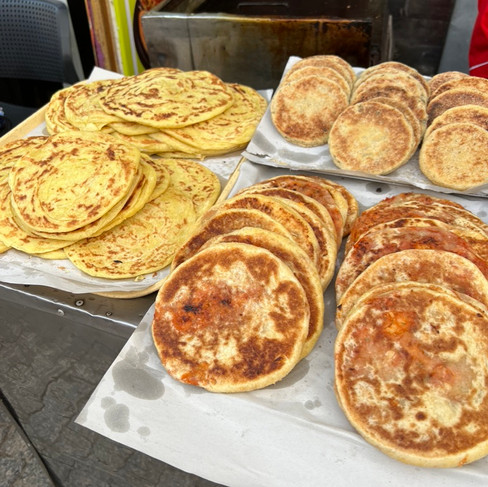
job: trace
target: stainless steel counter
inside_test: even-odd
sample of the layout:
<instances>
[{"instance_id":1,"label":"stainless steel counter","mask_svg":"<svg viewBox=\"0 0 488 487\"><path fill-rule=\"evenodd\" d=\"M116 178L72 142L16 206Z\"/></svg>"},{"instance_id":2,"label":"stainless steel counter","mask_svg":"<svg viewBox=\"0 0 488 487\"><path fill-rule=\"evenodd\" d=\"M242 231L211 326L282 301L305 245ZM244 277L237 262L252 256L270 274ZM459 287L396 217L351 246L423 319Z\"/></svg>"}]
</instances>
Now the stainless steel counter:
<instances>
[{"instance_id":1,"label":"stainless steel counter","mask_svg":"<svg viewBox=\"0 0 488 487\"><path fill-rule=\"evenodd\" d=\"M112 441L74 423L75 419L106 371L153 302L155 295L127 300L112 299L89 294L76 295L44 287L0 284L0 390L13 415L46 466L56 485L78 487L89 486L209 486L215 484L179 470Z\"/></svg>"}]
</instances>

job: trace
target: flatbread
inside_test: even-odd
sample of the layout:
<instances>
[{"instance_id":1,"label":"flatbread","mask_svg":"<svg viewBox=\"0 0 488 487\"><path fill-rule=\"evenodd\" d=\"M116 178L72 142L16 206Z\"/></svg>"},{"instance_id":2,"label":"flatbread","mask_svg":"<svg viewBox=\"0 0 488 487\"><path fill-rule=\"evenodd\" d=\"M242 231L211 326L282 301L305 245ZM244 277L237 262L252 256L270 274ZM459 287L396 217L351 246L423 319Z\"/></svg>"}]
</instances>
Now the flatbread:
<instances>
[{"instance_id":1,"label":"flatbread","mask_svg":"<svg viewBox=\"0 0 488 487\"><path fill-rule=\"evenodd\" d=\"M228 152L244 148L250 140L267 107L267 102L258 92L247 86L236 83L227 84L234 96L234 103L221 114L202 122L178 129L166 129L167 134L187 144L203 151Z\"/></svg>"},{"instance_id":2,"label":"flatbread","mask_svg":"<svg viewBox=\"0 0 488 487\"><path fill-rule=\"evenodd\" d=\"M444 288L412 283L397 283L383 289L379 286L349 314L338 334L335 346L335 388L339 403L351 423L364 438L387 455L405 463L425 467L454 467L464 465L488 454L488 397L485 385L488 380L488 321L487 314Z\"/></svg>"},{"instance_id":3,"label":"flatbread","mask_svg":"<svg viewBox=\"0 0 488 487\"><path fill-rule=\"evenodd\" d=\"M345 318L363 294L379 285L398 282L412 282L429 283L446 287L453 291L466 295L480 302L488 309L488 281L476 265L464 257L452 252L428 249L410 249L384 255L374 262L357 277L344 293L337 305L335 327L340 328Z\"/></svg>"},{"instance_id":4,"label":"flatbread","mask_svg":"<svg viewBox=\"0 0 488 487\"><path fill-rule=\"evenodd\" d=\"M140 152L135 148L118 142L115 138L101 133L73 131L52 135L38 148L32 149L21 158L10 171L9 182L12 193L12 208L17 218L33 231L52 233L69 232L82 227L99 219L125 197L131 187L139 169Z\"/></svg>"},{"instance_id":5,"label":"flatbread","mask_svg":"<svg viewBox=\"0 0 488 487\"><path fill-rule=\"evenodd\" d=\"M254 227L245 227L238 230L212 238L204 245L202 249L217 243L234 242L250 244L267 249L284 262L293 272L305 291L310 311L310 316L307 337L304 344L301 357L307 356L313 348L319 337L323 328L324 307L323 290L319 275L314 267L310 265L310 259L298 245L289 239L270 231Z\"/></svg>"},{"instance_id":6,"label":"flatbread","mask_svg":"<svg viewBox=\"0 0 488 487\"><path fill-rule=\"evenodd\" d=\"M272 99L270 106L271 117L274 127L288 142L305 147L313 147L322 145L327 143L329 132L334 122L339 115L348 105L348 95L342 90L341 86L330 79L315 75L309 75L284 84L279 87Z\"/></svg>"},{"instance_id":7,"label":"flatbread","mask_svg":"<svg viewBox=\"0 0 488 487\"><path fill-rule=\"evenodd\" d=\"M488 183L488 167L487 163L488 143L488 131L478 125L468 122L456 122L439 127L431 132L428 137L424 139L419 155L419 167L421 171L430 181L439 186L462 191L469 190Z\"/></svg>"},{"instance_id":8,"label":"flatbread","mask_svg":"<svg viewBox=\"0 0 488 487\"><path fill-rule=\"evenodd\" d=\"M437 249L452 252L466 258L478 267L485 277L488 277L488 263L477 255L469 244L462 238L446 229L434 227L406 227L402 228L386 228L369 231L356 241L346 254L337 274L335 286L337 300L340 300L343 295L356 278L374 262L384 255L408 249Z\"/></svg>"},{"instance_id":9,"label":"flatbread","mask_svg":"<svg viewBox=\"0 0 488 487\"><path fill-rule=\"evenodd\" d=\"M268 250L251 245L239 243L223 243L210 246L200 252L173 271L163 284L157 295L152 330L154 342L162 363L168 373L177 380L216 392L239 392L259 389L275 383L287 375L299 361L308 331L309 312L306 294L290 268Z\"/></svg>"},{"instance_id":10,"label":"flatbread","mask_svg":"<svg viewBox=\"0 0 488 487\"><path fill-rule=\"evenodd\" d=\"M205 243L210 239L216 236L234 231L246 227L255 227L260 228L274 232L293 241L293 237L284 225L262 211L255 209L229 209L220 211L214 214L209 218L202 221L192 234L178 249L175 254L170 268L173 270L198 252Z\"/></svg>"},{"instance_id":11,"label":"flatbread","mask_svg":"<svg viewBox=\"0 0 488 487\"><path fill-rule=\"evenodd\" d=\"M437 88L446 82L451 80L463 78L469 76L468 74L460 71L450 70L452 71L447 71L438 73L431 78L428 82L430 91L430 97L436 92Z\"/></svg>"},{"instance_id":12,"label":"flatbread","mask_svg":"<svg viewBox=\"0 0 488 487\"><path fill-rule=\"evenodd\" d=\"M149 202L137 213L117 226L99 236L82 240L64 248L68 259L78 268L89 275L109 279L138 278L143 275L158 271L169 265L177 248L186 237L193 231L196 219L192 201L175 188L170 187L159 197Z\"/></svg>"},{"instance_id":13,"label":"flatbread","mask_svg":"<svg viewBox=\"0 0 488 487\"><path fill-rule=\"evenodd\" d=\"M234 97L232 89L215 75L206 71L181 71L171 68L151 68L140 74L122 79L112 84L100 101L103 110L124 120L138 123L161 129L182 127L207 120L222 113L234 103Z\"/></svg>"},{"instance_id":14,"label":"flatbread","mask_svg":"<svg viewBox=\"0 0 488 487\"><path fill-rule=\"evenodd\" d=\"M339 115L330 132L329 141L329 149L334 164L343 170L360 172L366 174L382 175L388 174L408 162L416 146L415 136L412 127L405 118L401 111L389 105L372 101L368 101L349 106Z\"/></svg>"}]
</instances>

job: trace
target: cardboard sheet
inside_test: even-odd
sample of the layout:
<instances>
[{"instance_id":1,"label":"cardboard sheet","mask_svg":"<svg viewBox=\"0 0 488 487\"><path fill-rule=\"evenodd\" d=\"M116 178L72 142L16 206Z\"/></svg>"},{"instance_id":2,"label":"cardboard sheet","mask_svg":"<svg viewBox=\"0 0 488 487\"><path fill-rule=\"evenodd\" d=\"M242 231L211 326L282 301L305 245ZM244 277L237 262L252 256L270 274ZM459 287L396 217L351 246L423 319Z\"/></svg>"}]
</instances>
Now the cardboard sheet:
<instances>
[{"instance_id":1,"label":"cardboard sheet","mask_svg":"<svg viewBox=\"0 0 488 487\"><path fill-rule=\"evenodd\" d=\"M451 487L488 485L488 457L457 469L424 469L403 464L389 458L367 443L354 431L339 408L333 392L333 349L336 333L334 321L335 303L332 283L325 293L324 330L314 350L294 368L290 374L277 384L261 390L236 394L217 394L177 382L168 376L160 362L153 344L150 329L154 308L149 310L82 410L76 422L109 438L181 469L230 487L287 487L329 485L349 487L356 482L366 486L407 485L411 487ZM390 196L412 188L334 177L329 178L346 187L358 200L362 210ZM232 194L254 183L290 171L261 165L246 161L242 165ZM483 200L448 196L488 221Z\"/></svg>"}]
</instances>

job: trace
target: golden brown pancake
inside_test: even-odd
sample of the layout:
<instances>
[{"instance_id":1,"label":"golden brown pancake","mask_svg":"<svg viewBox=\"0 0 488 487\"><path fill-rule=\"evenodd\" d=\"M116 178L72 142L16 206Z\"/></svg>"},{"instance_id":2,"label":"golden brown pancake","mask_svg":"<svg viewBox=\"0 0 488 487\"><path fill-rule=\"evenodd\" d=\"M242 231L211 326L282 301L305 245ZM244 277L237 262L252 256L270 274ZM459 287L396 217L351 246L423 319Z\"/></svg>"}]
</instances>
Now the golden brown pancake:
<instances>
[{"instance_id":1,"label":"golden brown pancake","mask_svg":"<svg viewBox=\"0 0 488 487\"><path fill-rule=\"evenodd\" d=\"M424 103L426 103L428 98L428 93L423 84L418 81L415 77L404 71L396 70L384 70L373 72L367 76L358 78L353 89L353 98L359 96L363 91L375 88L381 89L388 86L397 86L401 87L409 93L416 97Z\"/></svg>"},{"instance_id":2,"label":"golden brown pancake","mask_svg":"<svg viewBox=\"0 0 488 487\"><path fill-rule=\"evenodd\" d=\"M294 273L305 291L310 310L310 317L308 333L302 352L302 358L309 354L321 334L323 327L324 306L323 291L319 276L314 266L310 265L310 259L298 245L289 239L270 231L254 227L246 227L235 231L212 238L204 245L202 249L217 243L234 242L250 244L267 249L284 262Z\"/></svg>"},{"instance_id":3,"label":"golden brown pancake","mask_svg":"<svg viewBox=\"0 0 488 487\"><path fill-rule=\"evenodd\" d=\"M120 118L114 115L110 115L104 111L100 105L99 101L101 97L114 82L114 80L99 80L90 82L77 84L68 92L64 102L64 113L68 122L79 130L90 131L97 131L109 123L120 121Z\"/></svg>"},{"instance_id":4,"label":"golden brown pancake","mask_svg":"<svg viewBox=\"0 0 488 487\"><path fill-rule=\"evenodd\" d=\"M339 85L347 95L348 97L350 96L351 88L347 79L335 69L327 66L302 66L289 71L285 74L281 81L281 85L299 78L314 75L321 76L330 79Z\"/></svg>"},{"instance_id":5,"label":"golden brown pancake","mask_svg":"<svg viewBox=\"0 0 488 487\"><path fill-rule=\"evenodd\" d=\"M464 72L456 71L447 71L445 72L438 73L431 78L428 82L430 91L431 94L435 93L438 87L448 81L462 78L470 76Z\"/></svg>"},{"instance_id":6,"label":"golden brown pancake","mask_svg":"<svg viewBox=\"0 0 488 487\"><path fill-rule=\"evenodd\" d=\"M225 83L216 76L206 71L190 71L186 72L171 68L151 68L138 75L117 80L107 91L100 101L103 110L124 120L151 126L159 129L183 127L209 119L223 112L233 104L234 98L232 91Z\"/></svg>"},{"instance_id":7,"label":"golden brown pancake","mask_svg":"<svg viewBox=\"0 0 488 487\"><path fill-rule=\"evenodd\" d=\"M403 462L424 467L456 467L476 460L488 454L488 397L486 387L488 380L488 315L445 288L426 284L398 283L387 287L378 286L350 312L338 334L335 346L335 387L338 401L350 422L365 439L386 454Z\"/></svg>"},{"instance_id":8,"label":"golden brown pancake","mask_svg":"<svg viewBox=\"0 0 488 487\"><path fill-rule=\"evenodd\" d=\"M335 55L315 55L303 58L297 62L288 70L286 74L291 74L296 70L311 66L314 67L326 67L335 71L343 77L347 81L349 86L352 87L356 76L352 66L347 61L340 57Z\"/></svg>"},{"instance_id":9,"label":"golden brown pancake","mask_svg":"<svg viewBox=\"0 0 488 487\"><path fill-rule=\"evenodd\" d=\"M245 193L244 194L233 197L214 207L204 218L210 218L215 214L221 211L232 209L255 209L264 213L283 225L288 231L294 240L307 254L314 265L318 266L320 249L318 241L313 229L309 223L296 209L285 203L285 200L259 194Z\"/></svg>"},{"instance_id":10,"label":"golden brown pancake","mask_svg":"<svg viewBox=\"0 0 488 487\"><path fill-rule=\"evenodd\" d=\"M364 70L357 79L356 83L360 82L370 76L382 73L405 73L413 77L423 88L427 96L430 91L428 82L416 69L404 63L396 61L386 61L370 67Z\"/></svg>"},{"instance_id":11,"label":"golden brown pancake","mask_svg":"<svg viewBox=\"0 0 488 487\"><path fill-rule=\"evenodd\" d=\"M474 76L467 76L456 79L447 81L438 87L435 91L431 93L431 100L435 99L439 95L444 92L453 89L465 89L463 88L473 89L477 91L486 92L488 89L488 81L487 79Z\"/></svg>"},{"instance_id":12,"label":"golden brown pancake","mask_svg":"<svg viewBox=\"0 0 488 487\"><path fill-rule=\"evenodd\" d=\"M372 101L368 101L349 106L339 115L330 132L329 139L329 148L332 159L335 165L344 170L379 175L388 174L404 164L409 160L416 146L413 129L407 121L401 111L389 105Z\"/></svg>"},{"instance_id":13,"label":"golden brown pancake","mask_svg":"<svg viewBox=\"0 0 488 487\"><path fill-rule=\"evenodd\" d=\"M308 332L309 310L305 291L289 267L268 250L251 245L239 243L221 243L206 248L176 268L163 283L156 300L152 331L154 342L162 364L170 375L177 380L215 392L238 392L259 389L275 383L287 375L300 359Z\"/></svg>"},{"instance_id":14,"label":"golden brown pancake","mask_svg":"<svg viewBox=\"0 0 488 487\"><path fill-rule=\"evenodd\" d=\"M67 96L74 90L76 85L75 85L59 90L52 95L46 106L45 115L45 120L47 132L52 135L53 134L72 130L76 130L76 127L67 120L65 113L64 104Z\"/></svg>"},{"instance_id":15,"label":"golden brown pancake","mask_svg":"<svg viewBox=\"0 0 488 487\"><path fill-rule=\"evenodd\" d=\"M97 132L86 132L74 131L51 135L40 147L32 149L16 163L9 176L9 183L12 193L12 207L17 218L33 231L52 233L68 232L82 227L99 219L126 196L136 177L139 167L140 154L136 148L120 143L113 137Z\"/></svg>"},{"instance_id":16,"label":"golden brown pancake","mask_svg":"<svg viewBox=\"0 0 488 487\"><path fill-rule=\"evenodd\" d=\"M254 184L253 188L257 189L266 188L273 188L278 187L296 191L316 200L328 210L334 223L336 229L338 245L341 244L344 226L344 223L341 212L338 207L336 202L330 192L325 185L314 179L306 176L294 175L282 175Z\"/></svg>"},{"instance_id":17,"label":"golden brown pancake","mask_svg":"<svg viewBox=\"0 0 488 487\"><path fill-rule=\"evenodd\" d=\"M223 210L214 214L209 218L203 220L195 230L179 248L176 252L170 268L174 269L199 251L200 249L209 239L222 234L229 233L244 227L255 227L265 229L276 233L292 240L293 237L283 224L260 210L254 209L235 209Z\"/></svg>"},{"instance_id":18,"label":"golden brown pancake","mask_svg":"<svg viewBox=\"0 0 488 487\"><path fill-rule=\"evenodd\" d=\"M445 125L434 130L424 140L419 155L419 167L423 174L436 185L460 191L469 190L488 183L488 166L487 162L488 144L488 131L478 125L468 122L458 122Z\"/></svg>"},{"instance_id":19,"label":"golden brown pancake","mask_svg":"<svg viewBox=\"0 0 488 487\"><path fill-rule=\"evenodd\" d=\"M87 274L108 279L137 278L143 275L158 271L169 265L176 250L184 239L193 231L196 219L192 201L174 187L170 187L160 196L147 203L140 211L117 226L99 236L76 242L65 249L66 255L75 266Z\"/></svg>"},{"instance_id":20,"label":"golden brown pancake","mask_svg":"<svg viewBox=\"0 0 488 487\"><path fill-rule=\"evenodd\" d=\"M435 118L426 131L424 137L427 138L431 132L442 126L452 123L467 122L477 125L486 130L488 130L488 108L486 107L475 105L461 105L449 109L443 112L442 114Z\"/></svg>"},{"instance_id":21,"label":"golden brown pancake","mask_svg":"<svg viewBox=\"0 0 488 487\"><path fill-rule=\"evenodd\" d=\"M429 283L445 287L473 298L488 308L488 281L476 265L467 259L455 253L441 250L423 249L410 249L384 255L374 262L357 277L342 296L337 305L336 320L336 327L340 328L345 318L363 294L376 286L389 283L402 282L412 282Z\"/></svg>"},{"instance_id":22,"label":"golden brown pancake","mask_svg":"<svg viewBox=\"0 0 488 487\"><path fill-rule=\"evenodd\" d=\"M456 106L469 105L477 105L485 107L488 107L488 93L482 92L478 90L470 88L453 88L440 94L430 101L427 106L428 120L428 126L432 123L436 117L440 116L445 111Z\"/></svg>"},{"instance_id":23,"label":"golden brown pancake","mask_svg":"<svg viewBox=\"0 0 488 487\"><path fill-rule=\"evenodd\" d=\"M408 249L437 249L452 252L468 259L478 267L484 276L488 277L488 263L477 255L469 244L462 238L448 230L436 227L401 227L399 228L385 228L377 230L373 229L359 238L346 254L338 272L335 283L336 296L339 301L344 293L357 277L374 262L384 255Z\"/></svg>"},{"instance_id":24,"label":"golden brown pancake","mask_svg":"<svg viewBox=\"0 0 488 487\"><path fill-rule=\"evenodd\" d=\"M420 193L401 193L392 197L386 198L372 207L362 212L350 233L346 246L346 251L357 241L359 237L375 225L389 221L396 220L403 218L434 218L454 226L470 228L476 231L488 232L488 226L479 218L459 204L447 199L428 195Z\"/></svg>"},{"instance_id":25,"label":"golden brown pancake","mask_svg":"<svg viewBox=\"0 0 488 487\"><path fill-rule=\"evenodd\" d=\"M270 104L272 121L275 128L288 142L305 147L313 147L323 145L327 143L329 132L336 118L348 105L348 96L336 82L320 76L310 75L281 85L275 93Z\"/></svg>"}]
</instances>

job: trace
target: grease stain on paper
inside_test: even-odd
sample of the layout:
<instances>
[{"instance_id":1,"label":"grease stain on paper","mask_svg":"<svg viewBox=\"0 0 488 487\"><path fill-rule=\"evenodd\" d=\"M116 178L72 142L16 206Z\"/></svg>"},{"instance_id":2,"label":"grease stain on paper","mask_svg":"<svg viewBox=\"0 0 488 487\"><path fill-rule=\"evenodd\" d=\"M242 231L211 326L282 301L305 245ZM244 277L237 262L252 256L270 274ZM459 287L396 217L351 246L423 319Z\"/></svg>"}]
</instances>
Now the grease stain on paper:
<instances>
[{"instance_id":1,"label":"grease stain on paper","mask_svg":"<svg viewBox=\"0 0 488 487\"><path fill-rule=\"evenodd\" d=\"M161 398L164 393L164 386L161 381L154 377L139 365L131 360L124 359L115 364L112 369L112 374L114 381L115 390L121 390L137 398L149 400L155 400ZM139 357L141 358L147 360L147 357Z\"/></svg>"},{"instance_id":2,"label":"grease stain on paper","mask_svg":"<svg viewBox=\"0 0 488 487\"><path fill-rule=\"evenodd\" d=\"M113 398L102 398L102 408L105 409L104 418L105 423L110 430L114 432L120 433L124 433L128 431L130 427L129 418L129 408L125 405L121 404L117 404Z\"/></svg>"}]
</instances>

